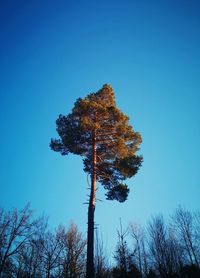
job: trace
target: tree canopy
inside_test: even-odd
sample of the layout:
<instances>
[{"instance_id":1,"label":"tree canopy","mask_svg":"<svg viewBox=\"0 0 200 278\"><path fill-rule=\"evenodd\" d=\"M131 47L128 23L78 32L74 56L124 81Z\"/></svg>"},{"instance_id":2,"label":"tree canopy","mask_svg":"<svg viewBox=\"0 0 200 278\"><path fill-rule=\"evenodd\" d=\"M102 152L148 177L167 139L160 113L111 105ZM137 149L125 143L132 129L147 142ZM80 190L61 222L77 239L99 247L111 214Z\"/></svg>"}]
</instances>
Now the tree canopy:
<instances>
[{"instance_id":1,"label":"tree canopy","mask_svg":"<svg viewBox=\"0 0 200 278\"><path fill-rule=\"evenodd\" d=\"M115 200L122 202L126 200L129 192L128 186L123 182L128 178L130 178L136 174L142 162L142 156L136 155L142 140L141 135L133 130L133 128L129 123L129 118L117 108L113 90L107 83L98 92L90 94L84 98L79 98L75 103L71 113L66 116L61 114L56 122L59 139L52 139L50 145L53 150L59 152L63 155L70 153L76 154L83 157L84 171L92 176L94 164L94 143L95 145L95 156L96 154L95 164L96 178L99 183L103 185L107 192L106 195L109 200Z\"/></svg>"}]
</instances>

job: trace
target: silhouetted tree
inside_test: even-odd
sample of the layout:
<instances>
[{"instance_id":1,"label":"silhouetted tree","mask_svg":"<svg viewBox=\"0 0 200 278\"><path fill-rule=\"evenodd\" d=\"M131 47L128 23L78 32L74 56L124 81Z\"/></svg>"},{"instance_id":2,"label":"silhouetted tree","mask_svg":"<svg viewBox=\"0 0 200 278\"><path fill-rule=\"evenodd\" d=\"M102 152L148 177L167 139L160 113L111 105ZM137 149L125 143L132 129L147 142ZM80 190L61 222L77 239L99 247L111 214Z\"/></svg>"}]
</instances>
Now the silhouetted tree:
<instances>
[{"instance_id":1,"label":"silhouetted tree","mask_svg":"<svg viewBox=\"0 0 200 278\"><path fill-rule=\"evenodd\" d=\"M129 226L129 231L131 236L133 240L133 254L134 254L133 258L140 272L141 273L145 276L147 275L149 271L148 270L147 253L145 245L145 236L144 229L139 225L135 223L131 223Z\"/></svg>"},{"instance_id":2,"label":"silhouetted tree","mask_svg":"<svg viewBox=\"0 0 200 278\"><path fill-rule=\"evenodd\" d=\"M59 258L64 247L62 240L62 230L58 229L55 234L51 232L47 232L45 236L45 239L43 243L43 249L44 247L43 254L43 263L46 274L46 278L50 278L51 276L51 272L56 269L59 265L60 260L59 259Z\"/></svg>"},{"instance_id":3,"label":"silhouetted tree","mask_svg":"<svg viewBox=\"0 0 200 278\"><path fill-rule=\"evenodd\" d=\"M24 277L28 278L35 277L42 277L44 271L42 270L44 269L43 262L43 254L44 248L43 248L45 237L47 225L47 218L41 216L35 224L35 230L34 234L32 234L26 243L27 244L22 245L19 250L15 258L16 271L15 272L16 277L22 278Z\"/></svg>"},{"instance_id":4,"label":"silhouetted tree","mask_svg":"<svg viewBox=\"0 0 200 278\"><path fill-rule=\"evenodd\" d=\"M185 240L190 240L190 245L194 250L197 262L199 261L199 240L200 236L199 223L199 212L192 213L179 207L175 214L166 224L162 215L154 217L151 221L147 230L144 235L144 229L136 224L129 225L129 229L123 229L121 222L118 231L117 229L118 240L115 252L116 267L110 268L108 262L109 259L104 251L103 241L97 235L95 243L95 275L99 278L130 278L128 277L176 278L180 277L187 278L196 278L200 277L200 269L193 256L192 249L190 250L193 260L193 264L191 262L187 247ZM86 246L86 240L75 224L72 224L67 228L61 224L55 231L48 231L47 219L43 217L33 220L31 211L29 206L21 210L13 209L10 213L0 208L0 259L1 267L4 257L5 261L0 276L3 278L48 278L81 278L85 277ZM129 243L130 237L134 242Z\"/></svg>"},{"instance_id":5,"label":"silhouetted tree","mask_svg":"<svg viewBox=\"0 0 200 278\"><path fill-rule=\"evenodd\" d=\"M86 254L85 249L86 245L86 241L81 232L78 231L78 227L73 223L71 223L71 224L67 230L66 232L63 226L63 230L62 241L64 246L64 250L63 250L60 262L60 269L61 277L66 278L70 278L83 277L85 272L85 262Z\"/></svg>"},{"instance_id":6,"label":"silhouetted tree","mask_svg":"<svg viewBox=\"0 0 200 278\"><path fill-rule=\"evenodd\" d=\"M159 276L164 278L169 277L169 278L174 277L179 277L180 273L180 269L186 264L187 260L185 260L184 243L178 232L180 228L177 222L169 222L167 226L164 221L162 215L153 218L149 225L149 250L151 258L150 262L151 268L153 265L153 268Z\"/></svg>"},{"instance_id":7,"label":"silhouetted tree","mask_svg":"<svg viewBox=\"0 0 200 278\"><path fill-rule=\"evenodd\" d=\"M195 244L198 237L195 230L194 224L194 220L192 213L180 207L178 209L177 208L173 217L173 221L176 227L177 234L177 238L178 238L185 254L187 258L187 262L185 263L193 264L197 264L195 265L199 266L199 260L198 256L199 250L199 246ZM196 221L198 219L196 218L195 218ZM197 213L196 216L198 215Z\"/></svg>"},{"instance_id":8,"label":"silhouetted tree","mask_svg":"<svg viewBox=\"0 0 200 278\"><path fill-rule=\"evenodd\" d=\"M97 278L101 278L110 277L109 274L108 259L106 255L104 244L101 236L99 236L99 232L97 228L95 234L95 254L94 258L95 270L95 277Z\"/></svg>"},{"instance_id":9,"label":"silhouetted tree","mask_svg":"<svg viewBox=\"0 0 200 278\"><path fill-rule=\"evenodd\" d=\"M123 203L127 198L129 190L127 186L124 182L125 178L130 178L136 174L142 162L142 157L135 155L142 140L139 133L133 131L133 129L129 124L129 118L118 109L115 102L114 93L112 89L109 85L104 85L103 88L96 93L92 93L83 99L79 98L76 102L71 113L66 116L60 115L56 122L57 126L57 131L60 137L59 139L52 139L50 145L53 150L59 152L63 155L71 153L83 156L84 170L91 176L91 186L88 213L87 259L86 276L88 278L94 277L94 214L96 203L96 181L100 182L107 191L106 195L108 200L117 200Z\"/></svg>"},{"instance_id":10,"label":"silhouetted tree","mask_svg":"<svg viewBox=\"0 0 200 278\"><path fill-rule=\"evenodd\" d=\"M116 259L118 267L121 271L121 276L127 277L126 276L130 262L131 255L127 243L126 238L128 234L128 229L123 230L125 229L122 228L121 219L120 222L120 227L117 231L118 237L118 242L114 258Z\"/></svg>"},{"instance_id":11,"label":"silhouetted tree","mask_svg":"<svg viewBox=\"0 0 200 278\"><path fill-rule=\"evenodd\" d=\"M174 252L174 243L170 237L168 232L169 232L162 216L160 215L161 216L154 217L150 223L149 224L149 234L150 238L149 241L150 249L150 253L154 262L155 269L156 269L159 274L161 278L173 277L174 274L177 270L176 263L175 265L176 259L176 255Z\"/></svg>"},{"instance_id":12,"label":"silhouetted tree","mask_svg":"<svg viewBox=\"0 0 200 278\"><path fill-rule=\"evenodd\" d=\"M118 237L118 241L114 257L117 263L117 265L113 270L113 277L119 277L123 278L134 277L141 277L141 274L139 270L134 262L133 258L134 254L131 251L128 245L127 241L127 237L129 233L128 227L127 229L123 229L122 224L120 219L120 227L117 231Z\"/></svg>"},{"instance_id":13,"label":"silhouetted tree","mask_svg":"<svg viewBox=\"0 0 200 278\"><path fill-rule=\"evenodd\" d=\"M193 214L194 231L194 233L193 237L195 241L195 245L196 255L198 259L199 264L200 266L200 211L195 211Z\"/></svg>"},{"instance_id":14,"label":"silhouetted tree","mask_svg":"<svg viewBox=\"0 0 200 278\"><path fill-rule=\"evenodd\" d=\"M28 241L35 232L35 229L37 221L31 221L32 212L28 204L21 210L14 209L13 211L7 212L0 208L0 277L5 269L10 270L12 263L13 258L20 250L24 246L25 246Z\"/></svg>"}]
</instances>

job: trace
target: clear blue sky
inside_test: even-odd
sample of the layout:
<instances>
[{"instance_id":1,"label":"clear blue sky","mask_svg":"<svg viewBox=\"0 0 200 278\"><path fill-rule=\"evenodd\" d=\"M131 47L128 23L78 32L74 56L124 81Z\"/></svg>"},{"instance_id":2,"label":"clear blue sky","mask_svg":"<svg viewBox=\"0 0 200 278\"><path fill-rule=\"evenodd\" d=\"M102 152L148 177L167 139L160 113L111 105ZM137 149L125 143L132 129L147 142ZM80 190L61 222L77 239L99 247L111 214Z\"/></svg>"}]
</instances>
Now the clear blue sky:
<instances>
[{"instance_id":1,"label":"clear blue sky","mask_svg":"<svg viewBox=\"0 0 200 278\"><path fill-rule=\"evenodd\" d=\"M109 247L114 245L120 216L124 225L132 221L146 222L153 215L160 212L168 216L180 204L190 210L200 209L200 42L200 2L195 0L179 1L172 0L92 1L77 1L8 0L0 2L0 80L0 118L1 122L0 151L0 204L7 209L14 207L22 208L29 200L36 216L44 213L50 217L49 221L53 228L60 223L68 223L72 218L82 231L86 232L87 208L83 203L87 200L87 181L83 170L81 158L71 155L64 157L49 150L50 139L57 136L55 129L55 121L60 113L68 114L77 98L84 97L89 93L98 90L105 83L111 84L115 91L117 104L124 113L128 115L134 128L142 134L143 142L140 152L144 157L144 163L138 174L128 182L131 189L128 201L122 204L112 201L97 202L96 221ZM98 197L104 200L104 192L99 189Z\"/></svg>"}]
</instances>

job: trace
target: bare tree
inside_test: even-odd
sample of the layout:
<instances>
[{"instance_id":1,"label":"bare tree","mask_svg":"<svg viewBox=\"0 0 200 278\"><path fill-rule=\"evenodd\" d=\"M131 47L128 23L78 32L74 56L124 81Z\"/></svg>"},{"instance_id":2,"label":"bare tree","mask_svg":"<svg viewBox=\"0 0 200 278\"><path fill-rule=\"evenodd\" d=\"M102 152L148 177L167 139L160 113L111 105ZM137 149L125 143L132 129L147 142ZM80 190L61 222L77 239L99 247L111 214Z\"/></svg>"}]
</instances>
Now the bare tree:
<instances>
[{"instance_id":1,"label":"bare tree","mask_svg":"<svg viewBox=\"0 0 200 278\"><path fill-rule=\"evenodd\" d=\"M180 207L175 211L175 213L173 216L173 220L176 227L177 235L178 240L179 238L180 244L181 244L186 256L186 260L191 264L195 264L199 267L198 252L198 246L195 245L195 236L194 221L192 213ZM196 237L197 239L197 235L196 233Z\"/></svg>"},{"instance_id":2,"label":"bare tree","mask_svg":"<svg viewBox=\"0 0 200 278\"><path fill-rule=\"evenodd\" d=\"M135 277L137 278L142 276L134 263L132 258L134 254L131 253L130 248L129 248L127 243L127 239L129 232L128 228L124 229L123 230L122 224L120 218L120 227L117 231L118 237L118 241L114 257L117 262L117 267L113 269L113 277L121 277L121 278Z\"/></svg>"},{"instance_id":3,"label":"bare tree","mask_svg":"<svg viewBox=\"0 0 200 278\"><path fill-rule=\"evenodd\" d=\"M31 221L32 212L29 205L27 205L21 210L14 209L13 211L5 212L2 208L0 211L0 276L7 270L6 266L9 262L11 264L14 255L16 255L22 246L24 246L35 232L35 225L36 221Z\"/></svg>"},{"instance_id":4,"label":"bare tree","mask_svg":"<svg viewBox=\"0 0 200 278\"><path fill-rule=\"evenodd\" d=\"M102 236L99 236L99 232L97 228L96 230L95 235L95 254L94 258L95 272L96 278L99 278L108 277L109 273L108 260L106 256L106 254L103 241L102 238Z\"/></svg>"},{"instance_id":5,"label":"bare tree","mask_svg":"<svg viewBox=\"0 0 200 278\"><path fill-rule=\"evenodd\" d=\"M193 213L194 227L194 233L195 247L197 259L200 265L200 211L196 211Z\"/></svg>"},{"instance_id":6,"label":"bare tree","mask_svg":"<svg viewBox=\"0 0 200 278\"><path fill-rule=\"evenodd\" d=\"M72 222L66 232L64 226L63 229L62 240L64 248L62 253L62 257L60 263L60 268L59 272L61 276L61 277L68 278L84 277L85 273L86 250L86 240L83 236L81 232L79 232L77 226L73 223Z\"/></svg>"},{"instance_id":7,"label":"bare tree","mask_svg":"<svg viewBox=\"0 0 200 278\"><path fill-rule=\"evenodd\" d=\"M27 242L27 243L20 248L18 253L16 257L15 258L16 272L16 276L20 278L23 277L29 278L34 277L41 277L43 272L43 256L45 235L47 226L47 218L43 217L39 218L35 228L36 232L34 234Z\"/></svg>"},{"instance_id":8,"label":"bare tree","mask_svg":"<svg viewBox=\"0 0 200 278\"><path fill-rule=\"evenodd\" d=\"M147 276L148 272L147 252L145 245L145 235L144 230L139 224L135 223L131 223L129 226L129 231L131 236L133 240L133 248L134 260L140 272L145 276Z\"/></svg>"},{"instance_id":9,"label":"bare tree","mask_svg":"<svg viewBox=\"0 0 200 278\"><path fill-rule=\"evenodd\" d=\"M55 234L51 232L47 232L45 236L45 238L43 242L43 263L47 278L50 278L53 271L57 271L55 270L59 267L60 261L60 257L64 248L63 239L62 241L63 231L60 225Z\"/></svg>"},{"instance_id":10,"label":"bare tree","mask_svg":"<svg viewBox=\"0 0 200 278\"><path fill-rule=\"evenodd\" d=\"M163 216L161 214L160 216L154 217L150 223L148 228L150 240L149 238L149 248L150 254L152 257L153 266L157 271L159 273L160 277L166 278L167 277L172 277L176 269L174 269L174 258L175 256L173 247L173 242L169 236L167 228L164 222Z\"/></svg>"},{"instance_id":11,"label":"bare tree","mask_svg":"<svg viewBox=\"0 0 200 278\"><path fill-rule=\"evenodd\" d=\"M118 264L121 271L122 272L125 274L127 273L127 269L129 256L129 251L128 249L126 240L125 240L128 234L128 229L123 230L121 220L120 218L120 227L117 231L118 237L118 242L115 255L116 254L114 258L116 259Z\"/></svg>"}]
</instances>

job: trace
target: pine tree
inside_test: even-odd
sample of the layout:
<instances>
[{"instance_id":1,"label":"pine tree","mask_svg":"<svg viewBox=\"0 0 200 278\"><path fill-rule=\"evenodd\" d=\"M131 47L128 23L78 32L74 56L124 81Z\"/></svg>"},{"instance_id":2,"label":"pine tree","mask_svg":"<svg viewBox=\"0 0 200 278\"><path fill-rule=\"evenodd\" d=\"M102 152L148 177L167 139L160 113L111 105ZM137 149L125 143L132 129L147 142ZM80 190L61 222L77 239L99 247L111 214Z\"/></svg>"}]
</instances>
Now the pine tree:
<instances>
[{"instance_id":1,"label":"pine tree","mask_svg":"<svg viewBox=\"0 0 200 278\"><path fill-rule=\"evenodd\" d=\"M96 203L96 183L99 182L107 191L106 196L108 200L116 200L123 203L127 198L129 191L128 186L123 182L128 178L130 178L136 174L142 162L142 157L135 154L142 141L141 136L138 132L134 132L133 128L129 124L129 118L118 109L115 102L114 92L110 86L106 84L98 92L90 94L83 99L79 98L75 103L71 113L66 116L60 115L56 122L59 139L51 139L50 146L52 150L59 152L63 155L70 153L76 154L83 157L84 171L90 175L91 181L90 196L88 210L88 225L87 248L87 255L86 278L94 278L94 215Z\"/></svg>"}]
</instances>

